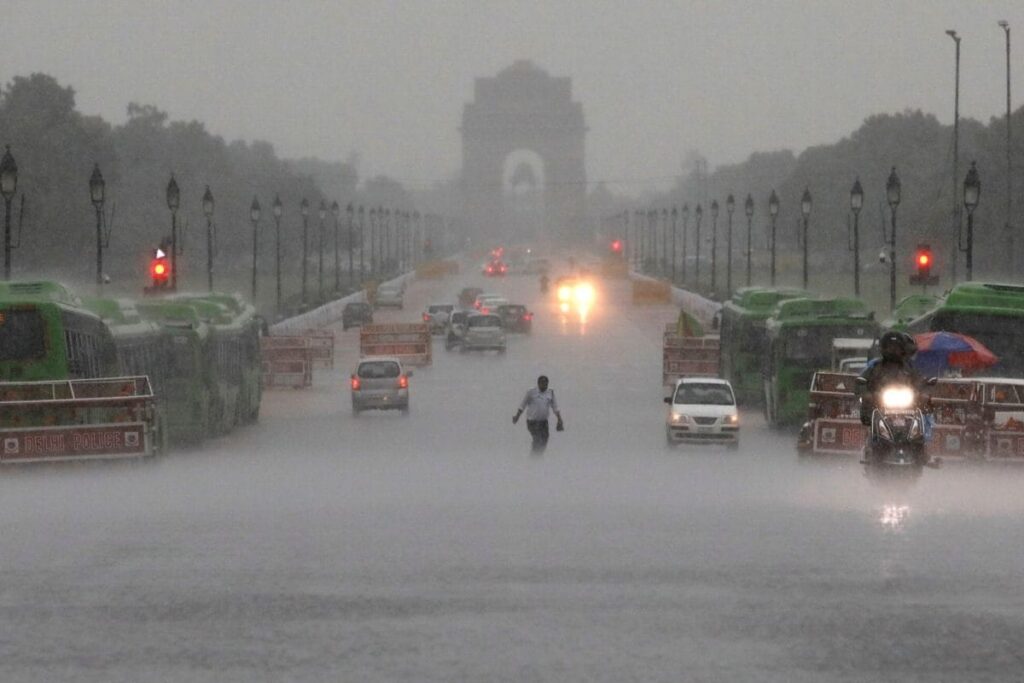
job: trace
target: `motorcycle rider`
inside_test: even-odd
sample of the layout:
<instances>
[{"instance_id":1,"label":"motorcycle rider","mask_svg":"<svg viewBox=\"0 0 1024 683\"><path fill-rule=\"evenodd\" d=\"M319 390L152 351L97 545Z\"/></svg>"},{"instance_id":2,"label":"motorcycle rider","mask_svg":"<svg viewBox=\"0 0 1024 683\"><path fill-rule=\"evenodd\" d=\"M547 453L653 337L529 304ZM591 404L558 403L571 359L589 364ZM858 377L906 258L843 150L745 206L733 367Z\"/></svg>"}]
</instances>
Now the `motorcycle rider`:
<instances>
[{"instance_id":1,"label":"motorcycle rider","mask_svg":"<svg viewBox=\"0 0 1024 683\"><path fill-rule=\"evenodd\" d=\"M874 398L886 386L893 383L905 383L912 387L923 400L926 386L926 379L912 367L911 359L918 347L909 334L890 330L881 336L878 345L880 357L869 362L860 376L866 380L861 397L861 423L870 426L872 413L874 409Z\"/></svg>"}]
</instances>

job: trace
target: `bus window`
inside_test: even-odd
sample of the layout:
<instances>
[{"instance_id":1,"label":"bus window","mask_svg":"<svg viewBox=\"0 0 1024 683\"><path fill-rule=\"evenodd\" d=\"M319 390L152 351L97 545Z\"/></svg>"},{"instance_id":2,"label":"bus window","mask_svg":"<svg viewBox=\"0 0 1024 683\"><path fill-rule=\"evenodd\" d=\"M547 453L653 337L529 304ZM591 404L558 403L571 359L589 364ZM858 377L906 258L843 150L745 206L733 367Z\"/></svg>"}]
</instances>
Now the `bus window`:
<instances>
[{"instance_id":1,"label":"bus window","mask_svg":"<svg viewBox=\"0 0 1024 683\"><path fill-rule=\"evenodd\" d=\"M28 310L6 310L0 311L0 361L22 361L43 358L46 352L45 333L45 325L42 317L36 309Z\"/></svg>"}]
</instances>

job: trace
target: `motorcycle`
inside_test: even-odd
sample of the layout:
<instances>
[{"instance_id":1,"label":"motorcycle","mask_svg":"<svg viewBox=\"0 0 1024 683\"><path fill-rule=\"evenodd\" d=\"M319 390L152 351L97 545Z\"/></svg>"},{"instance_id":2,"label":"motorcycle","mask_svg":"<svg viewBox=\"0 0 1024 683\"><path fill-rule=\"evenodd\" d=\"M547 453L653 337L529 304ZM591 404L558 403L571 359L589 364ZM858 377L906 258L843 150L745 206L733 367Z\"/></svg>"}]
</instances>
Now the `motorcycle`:
<instances>
[{"instance_id":1,"label":"motorcycle","mask_svg":"<svg viewBox=\"0 0 1024 683\"><path fill-rule=\"evenodd\" d=\"M873 399L868 436L865 442L862 463L868 473L904 474L914 476L919 475L924 467L938 467L942 462L938 459L932 460L927 453L926 441L928 426L923 406L927 406L927 397L921 395L912 387L898 382L883 387ZM858 388L866 389L867 381L863 378L858 378ZM934 385L937 380L933 378L927 381L927 385Z\"/></svg>"}]
</instances>

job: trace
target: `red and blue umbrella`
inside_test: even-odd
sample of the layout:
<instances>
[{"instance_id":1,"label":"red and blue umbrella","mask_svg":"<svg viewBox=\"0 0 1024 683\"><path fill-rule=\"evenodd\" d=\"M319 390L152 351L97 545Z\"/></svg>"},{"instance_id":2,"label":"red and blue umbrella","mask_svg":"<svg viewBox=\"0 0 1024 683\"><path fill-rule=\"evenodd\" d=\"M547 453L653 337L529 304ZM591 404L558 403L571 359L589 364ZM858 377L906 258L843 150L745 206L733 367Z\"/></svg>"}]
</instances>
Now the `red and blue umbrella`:
<instances>
[{"instance_id":1,"label":"red and blue umbrella","mask_svg":"<svg viewBox=\"0 0 1024 683\"><path fill-rule=\"evenodd\" d=\"M983 344L972 337L958 333L941 331L914 335L918 350L913 362L914 368L926 375L941 376L951 369L957 369L967 374L996 365L999 359Z\"/></svg>"}]
</instances>

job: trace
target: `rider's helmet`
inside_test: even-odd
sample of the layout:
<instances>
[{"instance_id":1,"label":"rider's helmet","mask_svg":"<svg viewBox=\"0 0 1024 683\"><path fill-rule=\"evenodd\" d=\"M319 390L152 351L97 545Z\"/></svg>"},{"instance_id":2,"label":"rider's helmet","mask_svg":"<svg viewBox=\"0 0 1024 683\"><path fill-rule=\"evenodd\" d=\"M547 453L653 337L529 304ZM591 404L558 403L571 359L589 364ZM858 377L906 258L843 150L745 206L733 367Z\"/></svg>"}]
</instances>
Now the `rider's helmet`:
<instances>
[{"instance_id":1,"label":"rider's helmet","mask_svg":"<svg viewBox=\"0 0 1024 683\"><path fill-rule=\"evenodd\" d=\"M878 345L881 356L884 361L895 362L899 362L904 361L906 345L902 332L890 331L885 333L880 337Z\"/></svg>"}]
</instances>

